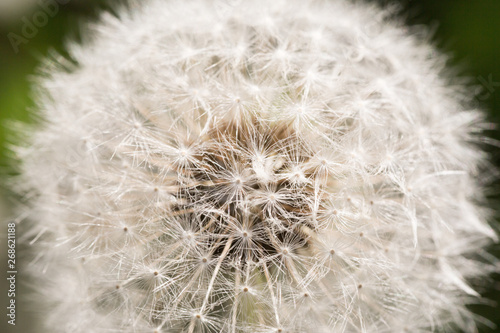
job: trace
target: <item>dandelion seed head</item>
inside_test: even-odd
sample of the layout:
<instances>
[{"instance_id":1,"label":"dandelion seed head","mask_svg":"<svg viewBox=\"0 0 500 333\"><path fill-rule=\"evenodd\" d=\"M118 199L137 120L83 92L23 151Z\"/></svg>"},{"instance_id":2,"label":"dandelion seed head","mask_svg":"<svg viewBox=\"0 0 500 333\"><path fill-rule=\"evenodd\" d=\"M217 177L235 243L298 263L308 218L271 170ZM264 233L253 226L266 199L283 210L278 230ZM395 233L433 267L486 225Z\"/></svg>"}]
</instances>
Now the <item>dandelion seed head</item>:
<instances>
[{"instance_id":1,"label":"dandelion seed head","mask_svg":"<svg viewBox=\"0 0 500 333\"><path fill-rule=\"evenodd\" d=\"M259 332L401 332L404 326L409 331L474 330L474 317L465 306L478 298L472 282L495 269L495 263L476 257L496 236L487 223L488 216L478 176L487 158L477 146L484 121L482 112L472 109L465 87L456 86L446 72L444 57L408 30L387 10L363 2L306 0L270 1L145 1L105 16L88 30L89 41L70 47L71 65L54 66L40 79L38 105L43 122L30 135L30 145L19 150L23 164L20 190L30 201L31 236L39 257L30 268L40 282L40 299L51 305L45 322L50 332L66 332L70 320L73 332Z\"/></svg>"}]
</instances>

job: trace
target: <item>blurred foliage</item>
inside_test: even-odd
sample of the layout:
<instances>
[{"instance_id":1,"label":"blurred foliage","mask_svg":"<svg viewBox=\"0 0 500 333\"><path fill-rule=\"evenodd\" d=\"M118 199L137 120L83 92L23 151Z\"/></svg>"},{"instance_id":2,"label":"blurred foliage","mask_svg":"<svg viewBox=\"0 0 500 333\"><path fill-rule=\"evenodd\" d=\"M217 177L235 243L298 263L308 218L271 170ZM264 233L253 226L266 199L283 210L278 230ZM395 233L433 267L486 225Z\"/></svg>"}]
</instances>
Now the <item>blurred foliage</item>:
<instances>
[{"instance_id":1,"label":"blurred foliage","mask_svg":"<svg viewBox=\"0 0 500 333\"><path fill-rule=\"evenodd\" d=\"M58 12L48 19L47 23L37 28L38 32L31 38L27 38L28 42L21 44L17 47L13 47L9 34L13 38L12 33L24 38L22 33L26 21L33 23L34 19L44 9L35 3L33 7L15 20L11 18L7 21L0 21L0 119L1 125L0 134L0 168L4 170L8 167L8 150L5 149L9 130L7 120L20 120L24 122L30 121L29 111L33 106L31 85L33 77L36 73L37 68L42 60L53 51L64 54L64 46L67 41L78 39L81 26L84 22L96 19L100 11L106 7L106 0L90 0L82 1L74 0L64 4L58 5Z\"/></svg>"},{"instance_id":2,"label":"blurred foliage","mask_svg":"<svg viewBox=\"0 0 500 333\"><path fill-rule=\"evenodd\" d=\"M482 91L476 90L478 104L488 111L491 122L500 123L500 21L497 17L500 13L500 0L399 0L403 14L410 25L422 24L435 29L434 40L439 49L453 56L449 64L459 69L462 76L470 78ZM9 168L8 150L6 146L8 129L7 119L30 122L29 110L33 107L30 88L33 76L40 63L52 50L64 54L64 41L78 39L81 24L97 17L100 11L108 6L106 0L73 0L69 2L60 0L58 13L49 18L45 24L41 24L35 36L19 46L19 52L15 52L8 37L10 32L21 36L25 20L32 21L43 8L34 0L30 9L20 14L18 9L9 17L4 11L0 17L0 121L3 126L0 130L0 175L12 172ZM499 307L485 306L474 306L473 310L500 326L500 318ZM500 301L499 281L488 291L484 295L490 299ZM500 155L497 148L489 147L494 163L500 167ZM482 326L480 332L500 332L500 329L491 329ZM494 131L490 135L500 141L500 131ZM372 0L385 4L395 2L391 0ZM19 332L29 332L18 326Z\"/></svg>"}]
</instances>

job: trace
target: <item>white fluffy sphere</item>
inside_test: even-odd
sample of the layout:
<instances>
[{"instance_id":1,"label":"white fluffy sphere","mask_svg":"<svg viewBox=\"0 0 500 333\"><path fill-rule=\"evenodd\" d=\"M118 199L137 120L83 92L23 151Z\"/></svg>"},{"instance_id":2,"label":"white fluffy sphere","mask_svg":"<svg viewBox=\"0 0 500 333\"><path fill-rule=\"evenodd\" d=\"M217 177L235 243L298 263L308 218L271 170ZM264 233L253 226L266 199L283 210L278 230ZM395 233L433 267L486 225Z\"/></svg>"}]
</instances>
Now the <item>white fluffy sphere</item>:
<instances>
[{"instance_id":1,"label":"white fluffy sphere","mask_svg":"<svg viewBox=\"0 0 500 333\"><path fill-rule=\"evenodd\" d=\"M170 1L151 0L134 3L117 15L103 15L101 22L91 27L85 45L70 45L70 60L51 64L40 84L38 104L43 122L31 133L30 146L22 151L24 191L29 198L32 242L38 256L32 267L41 300L47 305L46 323L50 332L93 333L116 332L248 332L319 333L342 332L426 332L461 328L469 332L475 327L473 316L465 306L479 296L468 282L487 273L490 267L475 257L495 235L486 222L477 173L486 156L474 143L479 139L484 115L469 108L466 88L448 78L444 57L389 16L390 12L365 3L339 0Z\"/></svg>"}]
</instances>

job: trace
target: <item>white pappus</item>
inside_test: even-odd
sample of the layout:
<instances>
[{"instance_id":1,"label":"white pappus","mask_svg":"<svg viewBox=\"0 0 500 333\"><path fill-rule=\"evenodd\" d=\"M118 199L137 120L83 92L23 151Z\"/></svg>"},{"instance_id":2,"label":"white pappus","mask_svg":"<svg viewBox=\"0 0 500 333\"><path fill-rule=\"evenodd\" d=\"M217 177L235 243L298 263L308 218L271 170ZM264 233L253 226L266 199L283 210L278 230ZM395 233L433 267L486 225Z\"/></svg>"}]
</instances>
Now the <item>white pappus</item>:
<instances>
[{"instance_id":1,"label":"white pappus","mask_svg":"<svg viewBox=\"0 0 500 333\"><path fill-rule=\"evenodd\" d=\"M497 237L487 223L488 215L478 177L487 155L477 147L485 122L482 112L472 109L470 92L447 73L446 60L428 42L412 34L389 10L362 2L338 0L216 1L147 0L132 3L116 15L106 14L87 30L88 41L69 45L70 59L50 63L39 81L37 104L42 121L33 129L28 144L18 150L23 170L19 187L29 202L29 232L37 256L30 268L37 281L37 298L45 305L45 324L50 332L87 333L122 332L160 333L173 332L283 333L472 331L477 324L466 305L480 299L471 282L488 274L497 264L482 249Z\"/></svg>"}]
</instances>

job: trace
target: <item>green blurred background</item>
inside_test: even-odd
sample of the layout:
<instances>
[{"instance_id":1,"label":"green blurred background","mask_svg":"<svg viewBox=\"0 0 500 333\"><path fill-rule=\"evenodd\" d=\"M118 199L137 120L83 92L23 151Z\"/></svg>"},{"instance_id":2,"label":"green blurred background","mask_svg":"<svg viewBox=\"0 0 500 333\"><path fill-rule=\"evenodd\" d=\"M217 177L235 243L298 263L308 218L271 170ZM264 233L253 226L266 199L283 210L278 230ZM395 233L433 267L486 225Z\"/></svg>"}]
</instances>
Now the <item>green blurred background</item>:
<instances>
[{"instance_id":1,"label":"green blurred background","mask_svg":"<svg viewBox=\"0 0 500 333\"><path fill-rule=\"evenodd\" d=\"M29 111L33 105L30 87L33 76L42 59L54 51L64 54L64 41L78 39L82 23L96 18L101 10L108 8L110 3L117 3L122 0L58 0L58 12L47 17L46 23L40 12L44 10L40 0L0 0L0 121L2 125L0 129L0 175L12 174L12 164L9 160L9 151L6 147L8 135L9 120L30 121ZM435 31L434 40L439 49L452 56L449 65L457 68L463 77L468 77L476 87L472 88L477 95L477 103L488 111L491 122L500 123L500 0L401 0L397 1L381 0L373 0L383 4L398 3L402 9L403 16L410 25L425 25ZM38 333L35 317L25 311L29 306L29 300L22 297L22 291L26 288L19 282L24 277L19 272L17 288L21 295L18 299L17 324L14 329L6 324L5 313L1 310L0 332L11 332ZM5 218L11 213L9 209L13 201L4 181L8 177L0 176L0 217ZM500 306L473 306L474 311L500 326ZM15 39L19 44L17 48L12 46L13 33L21 37L26 20L32 23L34 19L40 24L27 40ZM485 291L483 295L500 303L500 276L495 276L490 289ZM6 227L0 229L0 268L4 272L6 248L5 239ZM500 187L498 183L493 185L492 202L495 210L500 211L497 207ZM0 308L6 309L6 289L1 282L0 287ZM487 147L492 154L495 165L500 166L500 156L498 148ZM500 328L490 328L481 325L479 332L500 332ZM500 131L493 131L490 135L500 141ZM497 247L491 249L498 257L499 252ZM5 273L0 273L3 282ZM56 0L45 0L44 2L55 2Z\"/></svg>"}]
</instances>

